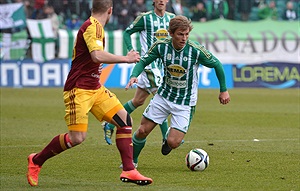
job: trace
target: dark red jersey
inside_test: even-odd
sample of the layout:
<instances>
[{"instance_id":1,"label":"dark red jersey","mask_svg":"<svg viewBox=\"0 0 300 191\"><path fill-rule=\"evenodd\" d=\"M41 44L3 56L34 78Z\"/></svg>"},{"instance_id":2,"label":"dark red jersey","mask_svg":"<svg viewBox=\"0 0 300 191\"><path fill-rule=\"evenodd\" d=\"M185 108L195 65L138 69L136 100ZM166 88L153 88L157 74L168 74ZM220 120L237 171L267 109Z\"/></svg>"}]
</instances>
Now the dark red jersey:
<instances>
[{"instance_id":1,"label":"dark red jersey","mask_svg":"<svg viewBox=\"0 0 300 191\"><path fill-rule=\"evenodd\" d=\"M71 69L69 73L64 87L64 91L68 91L76 87L79 88L92 90L97 89L101 86L100 81L100 77L102 69L102 63L94 63L91 57L90 52L97 50L104 50L105 42L105 35L103 27L98 20L91 16L88 20L85 21L81 27L78 32L73 50L72 62Z\"/></svg>"}]
</instances>

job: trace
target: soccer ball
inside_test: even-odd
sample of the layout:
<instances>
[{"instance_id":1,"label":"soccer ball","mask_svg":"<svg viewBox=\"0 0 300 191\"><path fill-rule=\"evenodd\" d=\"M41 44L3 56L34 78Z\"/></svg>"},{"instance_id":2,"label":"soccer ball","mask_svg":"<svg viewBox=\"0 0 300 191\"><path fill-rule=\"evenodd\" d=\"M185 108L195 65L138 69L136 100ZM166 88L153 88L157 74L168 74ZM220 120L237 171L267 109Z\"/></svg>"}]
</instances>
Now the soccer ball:
<instances>
[{"instance_id":1,"label":"soccer ball","mask_svg":"<svg viewBox=\"0 0 300 191\"><path fill-rule=\"evenodd\" d=\"M207 152L202 149L196 148L197 149L193 149L187 153L186 158L185 156L185 161L188 168L192 171L203 171L208 167L209 163L209 157L207 153Z\"/></svg>"}]
</instances>

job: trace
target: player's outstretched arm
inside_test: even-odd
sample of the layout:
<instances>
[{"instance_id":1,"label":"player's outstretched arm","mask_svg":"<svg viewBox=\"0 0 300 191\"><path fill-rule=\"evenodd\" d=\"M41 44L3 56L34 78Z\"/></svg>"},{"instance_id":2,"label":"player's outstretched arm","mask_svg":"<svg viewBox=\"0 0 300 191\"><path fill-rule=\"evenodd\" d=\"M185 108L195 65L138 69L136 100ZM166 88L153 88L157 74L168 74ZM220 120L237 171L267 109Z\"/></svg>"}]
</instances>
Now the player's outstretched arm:
<instances>
[{"instance_id":1,"label":"player's outstretched arm","mask_svg":"<svg viewBox=\"0 0 300 191\"><path fill-rule=\"evenodd\" d=\"M101 50L91 51L91 56L92 60L96 63L105 63L109 64L122 63L135 63L139 61L140 60L140 56L138 52L133 50L128 52L126 56L123 56L112 54L108 52Z\"/></svg>"},{"instance_id":2,"label":"player's outstretched arm","mask_svg":"<svg viewBox=\"0 0 300 191\"><path fill-rule=\"evenodd\" d=\"M224 105L229 103L230 101L230 96L228 91L224 91L226 92L220 92L219 97L219 99L220 103Z\"/></svg>"},{"instance_id":3,"label":"player's outstretched arm","mask_svg":"<svg viewBox=\"0 0 300 191\"><path fill-rule=\"evenodd\" d=\"M136 51L132 49L133 50L130 50L127 54L128 59L129 57L129 62L127 63L135 63L140 61L140 57L139 52Z\"/></svg>"},{"instance_id":4,"label":"player's outstretched arm","mask_svg":"<svg viewBox=\"0 0 300 191\"><path fill-rule=\"evenodd\" d=\"M137 78L136 77L132 77L132 79L131 77L128 83L125 88L125 90L127 90L132 87L133 84L138 82Z\"/></svg>"}]
</instances>

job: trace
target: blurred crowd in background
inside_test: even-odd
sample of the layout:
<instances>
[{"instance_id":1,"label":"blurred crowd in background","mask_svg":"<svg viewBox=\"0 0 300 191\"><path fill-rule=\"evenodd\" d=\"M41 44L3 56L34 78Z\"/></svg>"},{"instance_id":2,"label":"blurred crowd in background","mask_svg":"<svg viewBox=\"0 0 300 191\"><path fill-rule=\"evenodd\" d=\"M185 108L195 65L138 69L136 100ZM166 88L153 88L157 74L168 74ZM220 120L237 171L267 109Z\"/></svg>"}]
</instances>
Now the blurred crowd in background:
<instances>
[{"instance_id":1,"label":"blurred crowd in background","mask_svg":"<svg viewBox=\"0 0 300 191\"><path fill-rule=\"evenodd\" d=\"M270 19L282 22L299 21L300 0L169 0L167 7L167 11L180 15L186 16L194 22L209 22L218 19L223 19L244 22L254 22L266 19ZM24 7L25 17L29 20L37 21L41 19L50 19L53 31L53 38L55 42L55 55L58 56L58 43L59 29L74 30L78 30L82 24L91 14L92 0L0 0L0 4L23 3ZM135 18L142 12L153 10L153 0L114 0L113 14L109 22L105 27L107 31L122 30L126 29ZM30 34L26 25L20 27L5 28L0 26L0 49L6 46L8 52L13 46L18 44L13 39L18 39L18 32L27 31L28 35L27 46L31 46L32 35ZM31 57L31 53L30 48L26 50L27 57ZM12 40L8 40L5 34L10 36ZM5 55L2 50L1 58ZM10 14L4 12L1 14ZM27 36L21 38L27 39ZM4 17L8 15L1 15Z\"/></svg>"},{"instance_id":2,"label":"blurred crowd in background","mask_svg":"<svg viewBox=\"0 0 300 191\"><path fill-rule=\"evenodd\" d=\"M167 11L180 15L184 15L196 22L208 22L212 20L221 18L246 22L251 21L256 21L269 18L274 20L293 21L298 20L300 5L299 0L169 0ZM38 19L51 18L54 30L59 28L70 29L78 29L81 25L90 15L92 0L0 0L0 4L7 3L24 3L26 17L32 19ZM153 9L152 0L114 0L114 12L109 24L106 26L108 30L124 30L141 12L145 12Z\"/></svg>"}]
</instances>

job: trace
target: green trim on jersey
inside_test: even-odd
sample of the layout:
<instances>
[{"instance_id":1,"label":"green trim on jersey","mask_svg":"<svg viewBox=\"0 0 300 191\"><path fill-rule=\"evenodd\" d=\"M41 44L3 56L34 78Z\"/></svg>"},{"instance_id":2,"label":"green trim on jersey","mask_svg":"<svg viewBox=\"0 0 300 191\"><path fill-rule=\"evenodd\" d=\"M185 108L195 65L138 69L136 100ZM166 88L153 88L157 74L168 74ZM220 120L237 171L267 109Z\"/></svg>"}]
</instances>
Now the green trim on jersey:
<instances>
[{"instance_id":1,"label":"green trim on jersey","mask_svg":"<svg viewBox=\"0 0 300 191\"><path fill-rule=\"evenodd\" d=\"M185 47L180 50L176 50L172 45L172 38L168 38L163 41L157 41L152 45L147 53L141 58L140 62L136 64L132 72L131 77L138 77L145 67L158 58L161 59L164 67L164 72L163 81L161 85L158 89L157 93L163 97L174 103L182 105L188 105L192 106L196 105L197 100L198 86L199 81L198 76L198 69L200 64L210 68L214 68L220 85L220 91L223 92L227 90L225 80L225 75L223 67L219 60L203 46L189 40L186 44Z\"/></svg>"}]
</instances>

